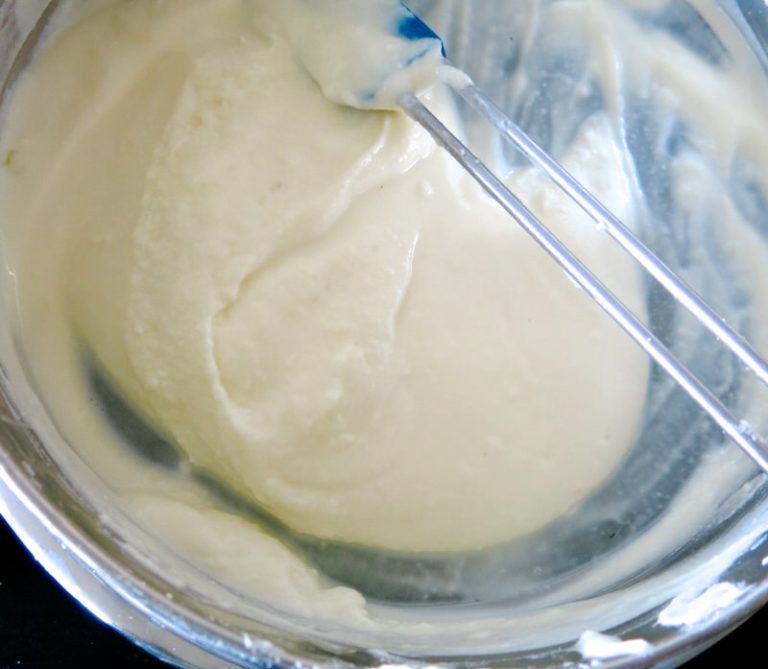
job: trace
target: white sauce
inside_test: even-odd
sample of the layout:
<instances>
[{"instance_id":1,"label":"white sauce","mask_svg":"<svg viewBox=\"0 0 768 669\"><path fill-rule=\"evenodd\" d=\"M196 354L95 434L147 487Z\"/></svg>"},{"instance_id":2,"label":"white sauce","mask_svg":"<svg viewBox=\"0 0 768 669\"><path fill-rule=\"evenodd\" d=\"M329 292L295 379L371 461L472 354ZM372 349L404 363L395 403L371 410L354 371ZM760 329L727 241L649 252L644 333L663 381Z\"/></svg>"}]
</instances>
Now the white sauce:
<instances>
[{"instance_id":1,"label":"white sauce","mask_svg":"<svg viewBox=\"0 0 768 669\"><path fill-rule=\"evenodd\" d=\"M577 649L585 658L604 659L610 659L629 656L646 655L652 650L651 644L643 639L633 639L623 640L616 637L587 630L581 635L577 644Z\"/></svg>"},{"instance_id":2,"label":"white sauce","mask_svg":"<svg viewBox=\"0 0 768 669\"><path fill-rule=\"evenodd\" d=\"M382 613L349 588L331 587L288 548L253 524L216 506L189 481L148 466L124 448L91 403L78 348L86 345L134 405L176 442L194 465L210 471L299 531L318 537L413 552L481 549L538 530L572 509L613 474L637 435L649 368L641 352L409 121L399 112L360 112L329 103L305 69L312 42L295 37L299 5L245 0L167 0L163 2L93 1L78 20L51 39L16 90L2 147L9 261L17 282L24 341L34 376L60 427L114 492L129 516L221 582L284 610L345 625L358 632L399 629L393 610ZM758 158L768 156L760 96L749 87L755 71L718 73L663 36L638 27L607 2L573 2L549 15L555 26L592 31L604 57L597 67L603 86L619 100L620 77L658 77L674 86L694 67L698 86L683 87L664 101L716 138L716 153L750 141ZM636 312L645 313L641 276L604 234L531 171L512 173L509 184ZM585 123L563 162L622 218L631 223L637 212L632 179L610 119L599 114ZM624 574L673 545L680 527L696 528L706 513L688 506L671 510L671 526L660 524L655 539L609 563L611 574ZM514 645L514 634L536 629L537 613L520 620L491 619L469 628L479 643ZM734 238L757 276L766 268L766 253L733 211L727 210ZM702 90L717 91L741 102L726 133ZM575 600L562 610L561 640L579 637L567 625L587 606ZM453 111L439 85L424 94L453 123ZM680 192L706 178L706 169L673 176ZM710 467L731 482L744 472L740 460ZM335 93L324 87L327 96L353 104L342 85ZM765 430L764 414L749 414L754 430ZM382 89L396 96L403 80L390 87L382 72ZM332 82L325 60L313 76ZM767 307L756 319L763 345ZM700 206L701 191L690 189L690 207ZM406 620L402 627L417 635L420 627Z\"/></svg>"},{"instance_id":3,"label":"white sauce","mask_svg":"<svg viewBox=\"0 0 768 669\"><path fill-rule=\"evenodd\" d=\"M728 608L742 597L747 589L743 584L722 582L709 587L702 592L684 592L673 599L667 607L661 611L658 617L659 624L669 627L692 627L702 623L710 621L720 613Z\"/></svg>"}]
</instances>

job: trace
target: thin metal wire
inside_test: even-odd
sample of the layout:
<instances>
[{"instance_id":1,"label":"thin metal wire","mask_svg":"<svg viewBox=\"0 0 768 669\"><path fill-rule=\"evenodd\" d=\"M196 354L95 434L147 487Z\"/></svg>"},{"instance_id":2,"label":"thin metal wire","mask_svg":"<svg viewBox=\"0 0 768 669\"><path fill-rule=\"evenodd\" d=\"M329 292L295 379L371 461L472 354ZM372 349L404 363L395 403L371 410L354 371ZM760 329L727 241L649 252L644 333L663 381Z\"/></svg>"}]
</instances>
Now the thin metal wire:
<instances>
[{"instance_id":1,"label":"thin metal wire","mask_svg":"<svg viewBox=\"0 0 768 669\"><path fill-rule=\"evenodd\" d=\"M506 186L474 153L446 128L444 124L412 94L408 93L401 97L400 104L404 111L427 131L481 186L560 266L571 279L580 287L641 346L720 427L739 446L764 470L768 473L768 445L756 435L747 423L736 418L725 406L621 301L582 263L565 246Z\"/></svg>"},{"instance_id":2,"label":"thin metal wire","mask_svg":"<svg viewBox=\"0 0 768 669\"><path fill-rule=\"evenodd\" d=\"M565 193L597 223L605 228L607 233L707 329L715 336L756 375L764 384L768 385L768 362L737 332L733 329L687 284L643 244L637 236L582 184L548 154L485 94L473 85L457 85L453 89L498 129L502 136L517 148L530 162L544 171L561 190Z\"/></svg>"}]
</instances>

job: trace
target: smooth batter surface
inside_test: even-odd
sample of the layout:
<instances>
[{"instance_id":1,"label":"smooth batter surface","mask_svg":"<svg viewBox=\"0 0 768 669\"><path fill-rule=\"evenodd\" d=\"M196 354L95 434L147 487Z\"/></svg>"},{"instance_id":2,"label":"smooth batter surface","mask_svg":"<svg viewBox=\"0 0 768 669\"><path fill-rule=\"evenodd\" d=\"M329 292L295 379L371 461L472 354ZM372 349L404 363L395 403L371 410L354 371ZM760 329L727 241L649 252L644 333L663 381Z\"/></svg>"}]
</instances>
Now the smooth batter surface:
<instances>
[{"instance_id":1,"label":"smooth batter surface","mask_svg":"<svg viewBox=\"0 0 768 669\"><path fill-rule=\"evenodd\" d=\"M45 297L61 305L70 326L132 402L197 465L219 476L303 533L391 549L439 551L481 548L535 530L569 509L613 472L635 436L645 391L646 362L633 346L432 143L421 130L400 113L358 112L327 101L303 69L281 28L244 0L110 3L50 43L17 92L8 144L14 153L8 192L23 306L34 319L41 300L25 293L25 275L41 271L39 250L56 230L56 266ZM524 172L513 183L596 270L612 278L631 305L642 310L639 277L591 224L567 211L562 200ZM568 161L625 217L632 212L619 158L597 120L587 127ZM55 123L43 122L51 95L62 102Z\"/></svg>"}]
</instances>

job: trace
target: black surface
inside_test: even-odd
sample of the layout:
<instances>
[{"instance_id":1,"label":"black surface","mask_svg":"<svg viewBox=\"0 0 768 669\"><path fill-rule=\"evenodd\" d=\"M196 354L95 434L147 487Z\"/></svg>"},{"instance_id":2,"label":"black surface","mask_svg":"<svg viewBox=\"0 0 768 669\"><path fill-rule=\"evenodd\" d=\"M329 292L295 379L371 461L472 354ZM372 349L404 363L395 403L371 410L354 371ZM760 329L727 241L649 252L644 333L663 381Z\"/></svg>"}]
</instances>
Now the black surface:
<instances>
[{"instance_id":1,"label":"black surface","mask_svg":"<svg viewBox=\"0 0 768 669\"><path fill-rule=\"evenodd\" d=\"M169 669L167 665L156 660L111 629L99 622L63 591L32 559L4 522L0 521L0 652L0 669L63 669L102 668L117 664L122 668ZM762 611L718 644L686 665L686 669L759 666L766 666L764 643L768 630L768 608Z\"/></svg>"}]
</instances>

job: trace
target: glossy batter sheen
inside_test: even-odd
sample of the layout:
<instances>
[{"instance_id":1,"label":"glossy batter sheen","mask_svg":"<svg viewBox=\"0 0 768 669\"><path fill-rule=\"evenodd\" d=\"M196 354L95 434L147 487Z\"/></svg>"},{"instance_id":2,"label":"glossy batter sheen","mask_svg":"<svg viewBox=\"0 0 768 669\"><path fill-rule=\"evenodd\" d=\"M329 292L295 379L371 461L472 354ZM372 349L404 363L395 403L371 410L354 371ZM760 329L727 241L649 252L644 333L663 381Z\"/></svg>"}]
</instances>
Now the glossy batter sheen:
<instances>
[{"instance_id":1,"label":"glossy batter sheen","mask_svg":"<svg viewBox=\"0 0 768 669\"><path fill-rule=\"evenodd\" d=\"M241 0L168 0L161 2L97 2L91 14L51 40L16 92L7 144L12 257L26 322L38 329L48 313L64 313L78 343L93 354L129 400L196 463L268 509L295 529L320 537L400 550L447 551L483 548L541 528L598 487L620 463L636 434L646 388L647 364L642 354L415 125L399 112L360 112L328 101L306 72L270 3ZM640 277L603 234L529 172L517 172L510 183L636 311L643 311ZM596 117L585 126L565 162L620 215L632 220L630 189L607 124ZM428 93L452 117L439 88ZM50 99L57 99L58 114L48 116Z\"/></svg>"}]
</instances>

